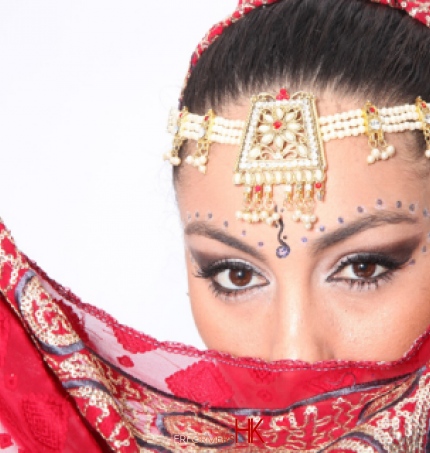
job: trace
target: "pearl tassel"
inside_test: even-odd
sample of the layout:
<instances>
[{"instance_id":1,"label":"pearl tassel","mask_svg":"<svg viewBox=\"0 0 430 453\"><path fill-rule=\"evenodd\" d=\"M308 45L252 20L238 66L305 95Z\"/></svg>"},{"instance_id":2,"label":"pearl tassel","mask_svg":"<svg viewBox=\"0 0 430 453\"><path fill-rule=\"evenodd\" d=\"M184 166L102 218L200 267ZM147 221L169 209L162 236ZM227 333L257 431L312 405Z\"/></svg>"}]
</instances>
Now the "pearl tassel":
<instances>
[{"instance_id":1,"label":"pearl tassel","mask_svg":"<svg viewBox=\"0 0 430 453\"><path fill-rule=\"evenodd\" d=\"M281 219L281 215L276 212L271 213L266 210L259 211L254 211L240 210L236 212L236 217L238 220L242 220L248 223L257 223L264 222L270 226L277 222Z\"/></svg>"},{"instance_id":2,"label":"pearl tassel","mask_svg":"<svg viewBox=\"0 0 430 453\"><path fill-rule=\"evenodd\" d=\"M305 227L307 230L311 230L316 222L317 221L317 217L313 214L305 214L300 210L296 210L292 217L294 221L303 223Z\"/></svg>"},{"instance_id":3,"label":"pearl tassel","mask_svg":"<svg viewBox=\"0 0 430 453\"><path fill-rule=\"evenodd\" d=\"M209 148L212 142L211 138L212 132L215 122L215 115L213 110L209 110L207 114L203 117L191 114L186 117L196 122L191 124L195 126L194 131L196 132L197 146L197 152L192 156L188 156L185 161L188 164L198 169L201 173L206 174L207 168Z\"/></svg>"},{"instance_id":4,"label":"pearl tassel","mask_svg":"<svg viewBox=\"0 0 430 453\"><path fill-rule=\"evenodd\" d=\"M387 145L385 149L381 151L379 148L374 148L371 150L371 154L367 157L367 160L368 164L373 164L377 161L382 160L386 160L393 156L394 156L395 152L396 151L394 146L390 145Z\"/></svg>"},{"instance_id":5,"label":"pearl tassel","mask_svg":"<svg viewBox=\"0 0 430 453\"><path fill-rule=\"evenodd\" d=\"M180 166L181 162L182 162L178 155L174 155L172 152L168 152L163 155L163 159L169 161L172 166Z\"/></svg>"},{"instance_id":6,"label":"pearl tassel","mask_svg":"<svg viewBox=\"0 0 430 453\"><path fill-rule=\"evenodd\" d=\"M201 173L206 174L208 158L205 156L193 156L189 155L185 160L186 163L198 169Z\"/></svg>"}]
</instances>

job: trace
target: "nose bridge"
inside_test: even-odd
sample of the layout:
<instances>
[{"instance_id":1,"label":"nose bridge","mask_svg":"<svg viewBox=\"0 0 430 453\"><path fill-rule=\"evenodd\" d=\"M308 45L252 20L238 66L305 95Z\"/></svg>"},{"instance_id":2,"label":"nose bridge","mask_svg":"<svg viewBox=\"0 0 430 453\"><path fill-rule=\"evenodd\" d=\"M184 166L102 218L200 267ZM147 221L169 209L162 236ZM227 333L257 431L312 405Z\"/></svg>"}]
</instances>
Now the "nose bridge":
<instances>
[{"instance_id":1,"label":"nose bridge","mask_svg":"<svg viewBox=\"0 0 430 453\"><path fill-rule=\"evenodd\" d=\"M275 315L275 326L272 336L272 343L271 360L282 360L287 359L308 361L313 362L330 359L332 355L328 346L330 331L324 329L324 317L320 316L318 305L313 298L310 290L310 286L308 282L297 282L297 281L282 288L278 295L276 302Z\"/></svg>"}]
</instances>

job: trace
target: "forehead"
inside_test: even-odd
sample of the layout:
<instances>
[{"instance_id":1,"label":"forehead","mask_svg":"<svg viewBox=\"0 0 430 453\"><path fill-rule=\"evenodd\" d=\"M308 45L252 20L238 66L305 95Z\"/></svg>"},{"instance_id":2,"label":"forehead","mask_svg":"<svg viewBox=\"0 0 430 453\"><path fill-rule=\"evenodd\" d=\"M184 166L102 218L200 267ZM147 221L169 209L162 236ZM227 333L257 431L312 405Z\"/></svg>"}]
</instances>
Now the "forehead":
<instances>
[{"instance_id":1,"label":"forehead","mask_svg":"<svg viewBox=\"0 0 430 453\"><path fill-rule=\"evenodd\" d=\"M415 143L415 140L407 140L407 133L387 134L387 141L396 147L397 153L393 158L370 165L366 162L370 151L367 136L350 137L339 140L333 140L323 145L327 163L326 193L324 201L316 203L316 214L318 218L318 225L336 222L339 218L357 216L361 206L365 212L386 207L394 207L400 202L404 205L416 205L420 207L427 205L428 191L422 179L418 178L410 162L410 156L414 154L409 148L408 143ZM235 213L242 208L243 200L243 187L234 186L233 178L240 149L239 145L223 145L214 142L210 148L206 175L186 164L181 170L181 178L177 188L180 207L184 219L187 212L214 213L221 222L238 223L238 230L245 223L235 220ZM321 96L317 103L319 117L360 108L365 103L355 100L341 99L334 96ZM243 99L234 104L227 105L217 114L225 118L244 121L248 118L250 110L249 99ZM275 186L274 193L275 202L282 208L283 186ZM187 147L187 153L194 153L196 142L190 142ZM290 214L285 212L284 216L286 223L291 223ZM245 224L248 230L256 227Z\"/></svg>"}]
</instances>

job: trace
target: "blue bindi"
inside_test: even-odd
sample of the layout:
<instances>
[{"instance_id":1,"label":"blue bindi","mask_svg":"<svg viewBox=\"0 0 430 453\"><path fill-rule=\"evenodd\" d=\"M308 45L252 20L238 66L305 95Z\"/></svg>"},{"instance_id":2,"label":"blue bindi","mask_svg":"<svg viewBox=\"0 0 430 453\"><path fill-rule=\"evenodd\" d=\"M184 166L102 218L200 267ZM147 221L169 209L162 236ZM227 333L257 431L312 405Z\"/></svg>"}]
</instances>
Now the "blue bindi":
<instances>
[{"instance_id":1,"label":"blue bindi","mask_svg":"<svg viewBox=\"0 0 430 453\"><path fill-rule=\"evenodd\" d=\"M289 245L279 246L276 252L277 257L281 259L285 259L286 258L290 255L291 251L290 247L288 246Z\"/></svg>"}]
</instances>

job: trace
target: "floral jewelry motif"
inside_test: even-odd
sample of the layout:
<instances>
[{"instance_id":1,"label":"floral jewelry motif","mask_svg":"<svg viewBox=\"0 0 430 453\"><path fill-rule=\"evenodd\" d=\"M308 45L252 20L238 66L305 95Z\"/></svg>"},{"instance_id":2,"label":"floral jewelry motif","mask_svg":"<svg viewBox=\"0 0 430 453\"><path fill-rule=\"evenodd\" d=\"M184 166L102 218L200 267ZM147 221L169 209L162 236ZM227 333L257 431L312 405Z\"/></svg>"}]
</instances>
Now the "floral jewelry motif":
<instances>
[{"instance_id":1,"label":"floral jewelry motif","mask_svg":"<svg viewBox=\"0 0 430 453\"><path fill-rule=\"evenodd\" d=\"M312 94L300 92L290 96L285 88L276 97L264 92L252 98L250 115L247 121L231 120L219 117L211 110L204 116L193 114L184 108L181 112L174 109L170 114L168 131L175 136L173 151L164 156L175 166L180 165L179 148L186 139L197 141L197 149L195 154L186 158L187 163L206 173L210 145L214 143L242 146L234 174L234 185L244 186L244 207L236 213L236 217L249 223L265 222L271 226L278 223L284 210L293 211L292 219L301 222L310 230L317 220L314 212L316 199L322 201L325 193L326 161L323 143L348 137L367 136L371 151L367 158L368 165L380 160L387 160L395 154L395 148L387 143L384 134L419 130L423 131L426 144L425 154L430 160L430 106L419 97L414 104L378 108L369 101L363 108L321 117L317 113L315 99ZM284 185L284 208L278 209L273 197L273 188L278 185Z\"/></svg>"},{"instance_id":2,"label":"floral jewelry motif","mask_svg":"<svg viewBox=\"0 0 430 453\"><path fill-rule=\"evenodd\" d=\"M322 200L326 164L318 122L314 97L310 94L298 93L290 97L285 89L275 98L267 94L261 94L253 99L251 111L234 177L234 184L245 185L244 209L237 212L237 218L253 223L264 221L270 225L280 220L281 215L275 211L275 204L273 198L273 185L285 184L284 206L294 212L293 219L304 223L307 229L311 229L317 219L313 213L315 191Z\"/></svg>"},{"instance_id":3,"label":"floral jewelry motif","mask_svg":"<svg viewBox=\"0 0 430 453\"><path fill-rule=\"evenodd\" d=\"M422 122L423 126L423 130L424 136L426 143L426 149L425 153L426 157L430 159L430 108L429 104L425 102L419 97L416 102L416 105L419 117Z\"/></svg>"}]
</instances>

